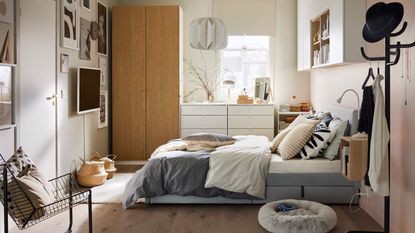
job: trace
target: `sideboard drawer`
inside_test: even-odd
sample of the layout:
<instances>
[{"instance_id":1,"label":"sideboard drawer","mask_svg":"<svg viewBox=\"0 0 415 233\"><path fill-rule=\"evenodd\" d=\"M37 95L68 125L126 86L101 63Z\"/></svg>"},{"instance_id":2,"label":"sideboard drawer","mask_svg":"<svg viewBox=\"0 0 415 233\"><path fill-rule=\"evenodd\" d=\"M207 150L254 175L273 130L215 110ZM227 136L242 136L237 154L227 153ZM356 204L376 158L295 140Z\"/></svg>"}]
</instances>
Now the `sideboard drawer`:
<instances>
[{"instance_id":1,"label":"sideboard drawer","mask_svg":"<svg viewBox=\"0 0 415 233\"><path fill-rule=\"evenodd\" d=\"M195 129L227 129L227 117L225 116L182 116L181 119L181 127L182 129L186 128Z\"/></svg>"},{"instance_id":2,"label":"sideboard drawer","mask_svg":"<svg viewBox=\"0 0 415 233\"><path fill-rule=\"evenodd\" d=\"M273 140L274 136L274 130L272 129L228 129L228 134L229 136L246 135L250 135L265 136L271 141Z\"/></svg>"},{"instance_id":3,"label":"sideboard drawer","mask_svg":"<svg viewBox=\"0 0 415 233\"><path fill-rule=\"evenodd\" d=\"M228 119L229 128L274 128L274 117L272 116L229 116Z\"/></svg>"},{"instance_id":4,"label":"sideboard drawer","mask_svg":"<svg viewBox=\"0 0 415 233\"><path fill-rule=\"evenodd\" d=\"M227 114L227 106L225 105L182 105L181 108L181 115L200 115L204 116L205 115L209 115L226 116Z\"/></svg>"},{"instance_id":5,"label":"sideboard drawer","mask_svg":"<svg viewBox=\"0 0 415 233\"><path fill-rule=\"evenodd\" d=\"M200 129L182 129L181 132L181 138L183 138L189 136L193 134L200 133L209 133L222 134L227 135L227 129L204 129L198 128Z\"/></svg>"},{"instance_id":6,"label":"sideboard drawer","mask_svg":"<svg viewBox=\"0 0 415 233\"><path fill-rule=\"evenodd\" d=\"M229 105L228 108L228 112L229 116L240 115L274 115L274 106L272 105L239 105L241 106L235 105Z\"/></svg>"}]
</instances>

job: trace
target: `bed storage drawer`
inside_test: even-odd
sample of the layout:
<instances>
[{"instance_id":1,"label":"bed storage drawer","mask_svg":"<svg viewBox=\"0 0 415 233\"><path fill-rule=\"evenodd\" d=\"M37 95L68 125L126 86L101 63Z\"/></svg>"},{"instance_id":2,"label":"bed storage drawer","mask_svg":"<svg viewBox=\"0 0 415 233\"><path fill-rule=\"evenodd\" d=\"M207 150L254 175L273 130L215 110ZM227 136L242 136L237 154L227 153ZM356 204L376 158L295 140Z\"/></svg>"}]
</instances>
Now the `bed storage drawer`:
<instances>
[{"instance_id":1,"label":"bed storage drawer","mask_svg":"<svg viewBox=\"0 0 415 233\"><path fill-rule=\"evenodd\" d=\"M305 186L304 189L304 199L323 203L328 204L345 204L350 202L352 197L353 196L355 192L355 188L352 186L343 186L345 187L340 186L336 187L336 186L329 187L309 186Z\"/></svg>"},{"instance_id":2,"label":"bed storage drawer","mask_svg":"<svg viewBox=\"0 0 415 233\"><path fill-rule=\"evenodd\" d=\"M285 199L301 199L301 187L296 187L284 186L276 187L268 186L266 189L266 198L261 200L253 200L254 205L255 204L260 204Z\"/></svg>"}]
</instances>

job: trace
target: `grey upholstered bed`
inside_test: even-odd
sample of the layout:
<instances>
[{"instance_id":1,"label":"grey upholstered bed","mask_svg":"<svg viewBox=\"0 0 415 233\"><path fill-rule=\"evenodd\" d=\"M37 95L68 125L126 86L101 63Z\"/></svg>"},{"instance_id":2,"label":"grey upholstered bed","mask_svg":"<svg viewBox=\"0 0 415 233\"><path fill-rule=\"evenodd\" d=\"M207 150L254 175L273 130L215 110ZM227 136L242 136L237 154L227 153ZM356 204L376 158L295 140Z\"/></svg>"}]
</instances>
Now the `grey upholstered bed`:
<instances>
[{"instance_id":1,"label":"grey upholstered bed","mask_svg":"<svg viewBox=\"0 0 415 233\"><path fill-rule=\"evenodd\" d=\"M358 192L359 188L359 182L352 182L343 177L340 171L340 160L331 161L324 159L289 161L281 161L278 155L273 155L267 179L266 198L261 200L255 199L233 199L221 197L216 197L204 198L193 196L186 196L166 195L149 198L145 198L146 204L167 204L165 203L178 204L259 204L284 199L302 199L316 201L329 204L348 204L354 194ZM324 105L319 110L326 112L331 112L333 116L349 121L349 127L345 134L353 135L357 130L358 115L357 110L340 106L328 105Z\"/></svg>"}]
</instances>

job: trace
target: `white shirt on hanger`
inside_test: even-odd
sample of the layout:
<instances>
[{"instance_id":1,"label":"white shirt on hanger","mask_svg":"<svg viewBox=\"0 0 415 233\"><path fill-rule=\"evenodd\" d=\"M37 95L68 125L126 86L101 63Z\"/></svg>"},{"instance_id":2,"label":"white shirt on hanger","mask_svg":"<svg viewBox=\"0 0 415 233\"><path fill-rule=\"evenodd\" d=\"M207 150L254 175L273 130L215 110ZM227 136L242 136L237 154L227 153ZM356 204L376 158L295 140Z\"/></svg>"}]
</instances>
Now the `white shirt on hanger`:
<instances>
[{"instance_id":1,"label":"white shirt on hanger","mask_svg":"<svg viewBox=\"0 0 415 233\"><path fill-rule=\"evenodd\" d=\"M372 135L370 143L370 160L369 169L368 173L370 182L372 188L375 193L382 196L390 196L389 173L388 145L390 138L389 131L387 122L385 114L385 102L382 87L380 82L385 78L381 75L377 75L374 81L373 88L375 103L374 115L373 118Z\"/></svg>"}]
</instances>

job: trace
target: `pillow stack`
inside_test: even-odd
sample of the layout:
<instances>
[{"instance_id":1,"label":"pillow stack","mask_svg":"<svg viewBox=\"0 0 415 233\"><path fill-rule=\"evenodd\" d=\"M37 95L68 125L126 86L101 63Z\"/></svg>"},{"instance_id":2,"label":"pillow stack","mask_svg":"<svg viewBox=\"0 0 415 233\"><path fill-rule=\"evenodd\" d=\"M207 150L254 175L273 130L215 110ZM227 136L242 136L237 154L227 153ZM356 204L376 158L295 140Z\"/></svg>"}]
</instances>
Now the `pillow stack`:
<instances>
[{"instance_id":1,"label":"pillow stack","mask_svg":"<svg viewBox=\"0 0 415 233\"><path fill-rule=\"evenodd\" d=\"M10 193L9 207L14 216L20 221L25 222L30 216L32 220L42 217L45 213L41 208L53 202L53 196L48 186L48 184L37 168L24 152L21 146L6 162L10 172L14 175L15 179L8 184ZM32 203L34 208L39 210L31 216L33 209L26 207L31 206Z\"/></svg>"},{"instance_id":2,"label":"pillow stack","mask_svg":"<svg viewBox=\"0 0 415 233\"><path fill-rule=\"evenodd\" d=\"M276 152L285 160L293 158L296 156L300 156L304 159L308 159L320 156L323 156L331 160L335 158L337 155L341 138L345 133L348 123L347 121L343 121L339 119L333 119L330 113L325 113L321 112L313 115L300 115L291 123L289 127L281 131L274 139L271 145L272 152Z\"/></svg>"}]
</instances>

